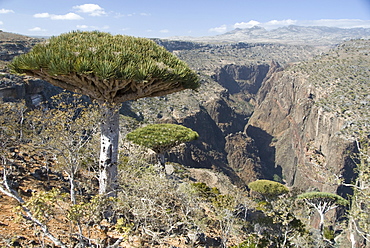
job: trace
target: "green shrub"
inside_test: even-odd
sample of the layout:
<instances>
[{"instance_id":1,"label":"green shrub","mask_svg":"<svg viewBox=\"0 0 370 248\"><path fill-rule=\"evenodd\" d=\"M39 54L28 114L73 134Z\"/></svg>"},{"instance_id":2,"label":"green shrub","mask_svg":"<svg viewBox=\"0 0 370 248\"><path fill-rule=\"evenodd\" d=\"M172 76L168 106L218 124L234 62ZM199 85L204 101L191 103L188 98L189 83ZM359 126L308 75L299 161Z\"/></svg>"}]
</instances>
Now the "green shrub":
<instances>
[{"instance_id":1,"label":"green shrub","mask_svg":"<svg viewBox=\"0 0 370 248\"><path fill-rule=\"evenodd\" d=\"M324 237L325 239L330 240L334 240L335 236L334 234L334 230L333 230L328 227L324 227L324 232L323 230Z\"/></svg>"},{"instance_id":2,"label":"green shrub","mask_svg":"<svg viewBox=\"0 0 370 248\"><path fill-rule=\"evenodd\" d=\"M289 189L284 185L278 182L267 180L256 180L256 181L249 183L248 186L252 191L257 192L264 196L269 198L288 193Z\"/></svg>"},{"instance_id":3,"label":"green shrub","mask_svg":"<svg viewBox=\"0 0 370 248\"><path fill-rule=\"evenodd\" d=\"M193 183L192 186L195 191L195 193L202 197L206 199L210 199L214 198L221 193L219 191L216 187L211 188L204 183L202 182L195 182L197 183Z\"/></svg>"}]
</instances>

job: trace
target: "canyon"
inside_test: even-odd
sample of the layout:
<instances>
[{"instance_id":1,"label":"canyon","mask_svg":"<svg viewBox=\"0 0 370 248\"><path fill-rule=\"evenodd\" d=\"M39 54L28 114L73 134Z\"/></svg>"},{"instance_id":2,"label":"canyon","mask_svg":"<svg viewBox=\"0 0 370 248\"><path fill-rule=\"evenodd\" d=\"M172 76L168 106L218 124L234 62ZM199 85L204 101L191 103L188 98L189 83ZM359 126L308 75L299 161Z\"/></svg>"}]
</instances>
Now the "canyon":
<instances>
[{"instance_id":1,"label":"canyon","mask_svg":"<svg viewBox=\"0 0 370 248\"><path fill-rule=\"evenodd\" d=\"M278 181L306 190L311 187L321 190L348 193L348 190L335 188L325 181L330 173L345 177L346 182L350 182L354 176L354 166L348 157L349 151L353 151L353 143L338 136L344 121L316 104L325 96L325 90L309 82L309 74L303 75L298 71L293 73L291 68L297 63L311 60L316 56L327 53L331 47L326 46L294 45L271 43L240 43L216 44L169 40L157 40L155 41L187 62L194 69L198 71L201 77L202 87L196 92L188 91L151 99L142 99L124 104L121 112L130 117L145 123L162 122L177 123L191 128L199 133L200 139L170 151L167 160L195 168L204 168L224 172L236 184L243 187L252 181L263 178ZM27 104L33 108L62 90L41 80L13 75L3 72L0 93L3 99L25 99ZM16 37L3 40L1 61L9 61L11 57L29 50L38 40Z\"/></svg>"}]
</instances>

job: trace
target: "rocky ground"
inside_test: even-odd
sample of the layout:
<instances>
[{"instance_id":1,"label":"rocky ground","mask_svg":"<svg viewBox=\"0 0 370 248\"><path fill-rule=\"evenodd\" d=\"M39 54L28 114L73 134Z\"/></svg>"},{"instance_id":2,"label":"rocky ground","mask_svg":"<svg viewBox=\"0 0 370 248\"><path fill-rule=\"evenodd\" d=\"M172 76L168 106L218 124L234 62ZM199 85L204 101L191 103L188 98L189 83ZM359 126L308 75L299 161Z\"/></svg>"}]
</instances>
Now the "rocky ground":
<instances>
[{"instance_id":1,"label":"rocky ground","mask_svg":"<svg viewBox=\"0 0 370 248\"><path fill-rule=\"evenodd\" d=\"M14 189L16 189L19 194L22 198L27 199L35 192L49 190L53 187L68 187L68 185L61 174L52 172L54 162L52 160L48 160L34 152L30 152L28 148L18 149L13 149L8 153L9 159L9 167L10 180ZM25 222L19 214L19 212L15 209L20 205L16 200L8 196L2 194L0 198L0 247L25 247L40 246L42 238L37 230L32 223ZM59 228L57 225L53 228Z\"/></svg>"}]
</instances>

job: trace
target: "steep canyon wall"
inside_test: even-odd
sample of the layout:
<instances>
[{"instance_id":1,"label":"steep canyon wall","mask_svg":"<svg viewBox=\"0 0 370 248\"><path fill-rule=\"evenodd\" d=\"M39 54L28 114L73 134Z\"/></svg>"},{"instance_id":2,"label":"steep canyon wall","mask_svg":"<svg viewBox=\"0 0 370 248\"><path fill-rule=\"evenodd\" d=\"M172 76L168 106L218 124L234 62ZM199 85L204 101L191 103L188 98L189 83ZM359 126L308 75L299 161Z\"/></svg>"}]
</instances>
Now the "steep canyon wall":
<instances>
[{"instance_id":1,"label":"steep canyon wall","mask_svg":"<svg viewBox=\"0 0 370 248\"><path fill-rule=\"evenodd\" d=\"M246 127L246 134L256 140L266 139L265 143L260 141L259 150L274 151L266 154L260 154L262 160L267 164L266 168L283 178L289 186L295 186L304 190L315 188L324 191L337 191L334 182L336 176L345 175L348 183L353 177L353 165L348 158L350 150L353 150L353 142L344 139L339 134L344 125L345 121L334 114L323 110L322 106L315 104L322 98L327 97L324 89L316 87L310 83L305 75L288 71L282 71L276 73L264 83L257 98L258 104ZM271 137L267 139L258 133L263 133L265 137ZM271 177L271 172L264 175Z\"/></svg>"}]
</instances>

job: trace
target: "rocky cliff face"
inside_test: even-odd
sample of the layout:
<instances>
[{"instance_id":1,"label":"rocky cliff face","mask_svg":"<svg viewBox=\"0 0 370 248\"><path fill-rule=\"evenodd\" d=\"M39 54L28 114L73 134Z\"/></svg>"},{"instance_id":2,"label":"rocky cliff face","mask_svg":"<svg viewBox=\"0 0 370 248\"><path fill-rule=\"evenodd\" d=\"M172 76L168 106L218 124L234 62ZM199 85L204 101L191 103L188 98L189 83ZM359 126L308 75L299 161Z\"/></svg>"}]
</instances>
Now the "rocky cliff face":
<instances>
[{"instance_id":1,"label":"rocky cliff face","mask_svg":"<svg viewBox=\"0 0 370 248\"><path fill-rule=\"evenodd\" d=\"M41 39L37 39L24 36L5 32L0 31L0 61L9 61L14 57L29 51L35 44L41 41ZM0 63L1 66L3 66L3 63Z\"/></svg>"},{"instance_id":2,"label":"rocky cliff face","mask_svg":"<svg viewBox=\"0 0 370 248\"><path fill-rule=\"evenodd\" d=\"M201 88L199 93L187 92L190 94L178 93L157 99L142 99L131 103L130 108L133 113L138 113L138 116L144 116L143 122L159 122L180 124L190 128L198 132L200 136L198 140L190 142L174 149L168 154L168 160L174 162L180 163L193 168L205 168L223 172L230 177L233 182L241 186L250 180L242 180L238 173L243 171L244 163L241 157L246 154L249 146L253 146L253 142L249 145L245 140L251 139L243 135L234 134L241 132L247 122L247 115L243 115L235 112L229 104L230 100L224 89L214 83L214 86L219 88L220 92L208 92L206 96ZM229 159L233 160L233 167L238 168L238 172L230 166ZM250 174L250 178L255 178L258 176ZM241 147L242 151L236 151ZM254 168L249 170L253 172ZM153 101L158 103L153 104Z\"/></svg>"},{"instance_id":3,"label":"rocky cliff face","mask_svg":"<svg viewBox=\"0 0 370 248\"><path fill-rule=\"evenodd\" d=\"M8 101L24 99L27 105L32 108L39 105L44 101L48 100L51 96L60 93L62 89L53 86L47 82L35 78L13 75L7 72L6 63L12 60L16 56L27 52L36 44L43 40L41 39L37 39L15 34L0 31L0 70L4 72L0 74L0 99Z\"/></svg>"},{"instance_id":4,"label":"rocky cliff face","mask_svg":"<svg viewBox=\"0 0 370 248\"><path fill-rule=\"evenodd\" d=\"M243 93L245 99L247 100L253 97L258 91L270 68L269 64L262 64L242 65L228 64L216 70L216 73L213 75L213 79L219 83L222 86L228 90L230 94Z\"/></svg>"},{"instance_id":5,"label":"rocky cliff face","mask_svg":"<svg viewBox=\"0 0 370 248\"><path fill-rule=\"evenodd\" d=\"M346 164L348 155L347 151L353 143L342 139L337 135L343 126L344 121L330 113L324 112L322 108L314 104L322 96L323 89L317 89L302 76L287 72L279 72L265 82L261 92L268 92L265 97L259 99L259 103L246 128L246 133L259 143L259 150L266 151L260 154L260 158L272 173L264 174L272 179L274 174L284 178L288 185L306 189L314 187L324 191L334 191L328 178L335 174L339 175L346 170L351 170L351 165Z\"/></svg>"},{"instance_id":6,"label":"rocky cliff face","mask_svg":"<svg viewBox=\"0 0 370 248\"><path fill-rule=\"evenodd\" d=\"M264 82L257 96L257 106L245 129L247 135L254 139L259 151L259 156L266 172L264 176L272 178L274 174L283 178L289 186L295 186L304 190L316 188L323 191L338 192L344 195L349 192L347 188L339 187L334 183L337 177L343 178L349 183L355 176L354 169L355 165L349 156L355 151L353 140L354 134L368 130L366 123L370 117L365 109L368 104L369 89L367 82L369 75L368 70L363 70L369 62L366 54L370 46L369 42L362 41L346 44L345 49L339 48L320 58L273 74ZM347 129L356 130L352 133Z\"/></svg>"}]
</instances>

